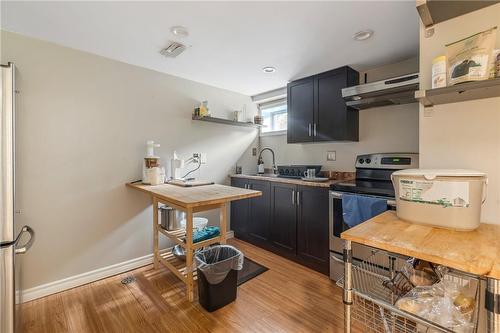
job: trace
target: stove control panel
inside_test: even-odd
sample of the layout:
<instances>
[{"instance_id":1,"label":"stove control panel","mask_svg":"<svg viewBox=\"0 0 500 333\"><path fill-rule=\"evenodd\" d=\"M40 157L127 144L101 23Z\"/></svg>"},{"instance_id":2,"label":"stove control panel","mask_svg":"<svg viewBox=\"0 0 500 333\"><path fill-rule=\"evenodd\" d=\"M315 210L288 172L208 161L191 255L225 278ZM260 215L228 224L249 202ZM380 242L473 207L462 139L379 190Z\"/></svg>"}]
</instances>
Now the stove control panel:
<instances>
[{"instance_id":1,"label":"stove control panel","mask_svg":"<svg viewBox=\"0 0 500 333\"><path fill-rule=\"evenodd\" d=\"M398 170L403 169L418 168L418 161L419 157L418 153L378 153L376 154L370 154L358 155L356 161L356 168L375 169L393 169Z\"/></svg>"}]
</instances>

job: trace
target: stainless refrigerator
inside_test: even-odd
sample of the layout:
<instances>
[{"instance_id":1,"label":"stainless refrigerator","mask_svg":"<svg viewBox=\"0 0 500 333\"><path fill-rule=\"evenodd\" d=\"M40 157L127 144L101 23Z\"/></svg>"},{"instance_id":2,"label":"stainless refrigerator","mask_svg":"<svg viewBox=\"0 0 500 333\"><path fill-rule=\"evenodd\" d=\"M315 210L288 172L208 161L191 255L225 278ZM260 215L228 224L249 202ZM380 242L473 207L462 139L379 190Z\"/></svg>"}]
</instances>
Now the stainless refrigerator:
<instances>
[{"instance_id":1,"label":"stainless refrigerator","mask_svg":"<svg viewBox=\"0 0 500 333\"><path fill-rule=\"evenodd\" d=\"M16 96L15 87L15 68L13 64L1 65L1 83L0 90L2 103L0 121L0 249L0 333L20 332L19 325L20 312L16 305L22 297L19 279L21 268L19 255L24 254L31 246L34 240L34 231L28 226L21 227L16 225L15 216L16 212L15 207L15 121L16 117L15 100Z\"/></svg>"}]
</instances>

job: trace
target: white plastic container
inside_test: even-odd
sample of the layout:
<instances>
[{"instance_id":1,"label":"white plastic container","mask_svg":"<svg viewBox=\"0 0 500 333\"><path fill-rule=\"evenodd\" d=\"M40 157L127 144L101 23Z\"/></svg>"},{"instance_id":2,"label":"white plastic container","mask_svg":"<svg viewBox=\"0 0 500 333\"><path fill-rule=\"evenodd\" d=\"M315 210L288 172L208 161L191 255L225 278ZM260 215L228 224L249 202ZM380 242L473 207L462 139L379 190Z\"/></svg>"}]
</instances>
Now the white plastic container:
<instances>
[{"instance_id":1,"label":"white plastic container","mask_svg":"<svg viewBox=\"0 0 500 333\"><path fill-rule=\"evenodd\" d=\"M476 229L480 225L481 206L486 199L486 192L487 178L485 173L472 170L458 170L438 169L434 170L416 169L399 170L391 175L395 190L397 209L396 213L399 218L411 222L456 230L467 231Z\"/></svg>"}]
</instances>

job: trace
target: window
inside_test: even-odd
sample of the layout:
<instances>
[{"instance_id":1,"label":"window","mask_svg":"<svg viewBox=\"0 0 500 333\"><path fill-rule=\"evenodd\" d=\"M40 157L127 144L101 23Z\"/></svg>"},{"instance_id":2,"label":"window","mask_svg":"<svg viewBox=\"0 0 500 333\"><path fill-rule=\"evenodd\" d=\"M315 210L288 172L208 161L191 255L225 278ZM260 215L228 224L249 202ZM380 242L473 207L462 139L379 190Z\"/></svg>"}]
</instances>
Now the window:
<instances>
[{"instance_id":1,"label":"window","mask_svg":"<svg viewBox=\"0 0 500 333\"><path fill-rule=\"evenodd\" d=\"M267 103L259 106L260 111L263 118L263 126L261 130L262 133L268 133L275 132L286 131L287 127L287 105L286 100L275 101L277 102Z\"/></svg>"}]
</instances>

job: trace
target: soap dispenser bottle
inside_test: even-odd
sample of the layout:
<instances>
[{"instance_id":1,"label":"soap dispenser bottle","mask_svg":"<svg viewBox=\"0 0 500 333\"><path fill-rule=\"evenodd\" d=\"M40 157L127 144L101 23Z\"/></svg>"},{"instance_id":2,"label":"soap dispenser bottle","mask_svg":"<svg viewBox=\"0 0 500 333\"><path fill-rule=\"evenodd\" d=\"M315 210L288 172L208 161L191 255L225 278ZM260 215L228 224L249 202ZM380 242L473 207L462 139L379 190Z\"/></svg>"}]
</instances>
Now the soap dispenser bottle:
<instances>
[{"instance_id":1,"label":"soap dispenser bottle","mask_svg":"<svg viewBox=\"0 0 500 333\"><path fill-rule=\"evenodd\" d=\"M258 168L258 174L264 174L265 169L264 168L264 162L261 156L259 156L258 163L257 162Z\"/></svg>"}]
</instances>

